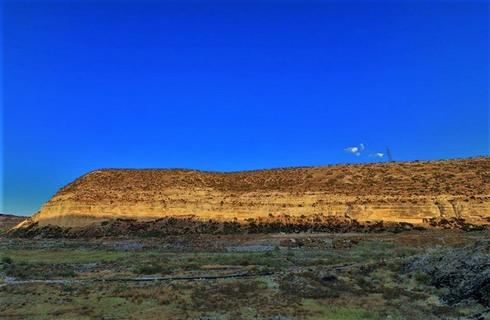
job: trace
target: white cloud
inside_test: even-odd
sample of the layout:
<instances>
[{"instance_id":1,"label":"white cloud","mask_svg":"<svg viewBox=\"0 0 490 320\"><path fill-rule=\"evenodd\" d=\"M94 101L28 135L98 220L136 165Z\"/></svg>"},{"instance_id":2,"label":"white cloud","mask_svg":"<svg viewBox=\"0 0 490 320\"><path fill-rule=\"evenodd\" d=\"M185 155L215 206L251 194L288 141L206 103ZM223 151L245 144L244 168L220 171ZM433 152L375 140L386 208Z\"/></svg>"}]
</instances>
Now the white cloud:
<instances>
[{"instance_id":1,"label":"white cloud","mask_svg":"<svg viewBox=\"0 0 490 320\"><path fill-rule=\"evenodd\" d=\"M378 152L376 153L374 153L370 154L370 157L382 158L384 157L384 153Z\"/></svg>"},{"instance_id":2,"label":"white cloud","mask_svg":"<svg viewBox=\"0 0 490 320\"><path fill-rule=\"evenodd\" d=\"M364 144L361 143L359 146L352 147L348 147L344 149L345 152L358 156L360 156L361 152L365 149Z\"/></svg>"}]
</instances>

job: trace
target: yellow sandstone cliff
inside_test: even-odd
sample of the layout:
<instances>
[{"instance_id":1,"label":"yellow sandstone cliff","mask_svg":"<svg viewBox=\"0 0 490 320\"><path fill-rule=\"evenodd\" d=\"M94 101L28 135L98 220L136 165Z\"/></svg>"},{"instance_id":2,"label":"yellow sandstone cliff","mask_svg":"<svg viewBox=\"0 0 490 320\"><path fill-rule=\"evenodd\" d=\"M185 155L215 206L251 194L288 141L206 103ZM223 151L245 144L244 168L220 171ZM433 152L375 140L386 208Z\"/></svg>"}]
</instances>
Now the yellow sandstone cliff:
<instances>
[{"instance_id":1,"label":"yellow sandstone cliff","mask_svg":"<svg viewBox=\"0 0 490 320\"><path fill-rule=\"evenodd\" d=\"M242 221L248 218L266 217L284 214L295 216L321 214L352 218L361 222L379 220L397 222L421 223L425 219L436 217L461 217L474 224L488 223L490 218L490 156L469 159L423 162L397 163L387 163L275 169L227 173L186 170L156 170L105 169L90 172L63 188L50 200L27 223L38 222L40 226L50 224L65 227L85 226L97 221L118 218L152 219L170 216L194 216L198 218Z\"/></svg>"}]
</instances>

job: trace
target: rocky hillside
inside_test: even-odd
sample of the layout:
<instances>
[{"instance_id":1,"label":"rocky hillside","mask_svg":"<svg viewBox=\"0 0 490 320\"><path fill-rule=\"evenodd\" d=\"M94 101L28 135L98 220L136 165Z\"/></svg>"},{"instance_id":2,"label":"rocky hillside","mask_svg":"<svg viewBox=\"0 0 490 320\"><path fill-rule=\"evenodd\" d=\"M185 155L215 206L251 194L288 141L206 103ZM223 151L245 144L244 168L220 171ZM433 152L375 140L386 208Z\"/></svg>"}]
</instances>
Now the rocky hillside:
<instances>
[{"instance_id":1,"label":"rocky hillside","mask_svg":"<svg viewBox=\"0 0 490 320\"><path fill-rule=\"evenodd\" d=\"M319 216L335 217L363 222L379 220L393 222L425 223L432 218L460 218L475 224L484 224L490 221L490 156L468 159L424 162L395 163L289 168L226 173L189 170L159 170L104 169L90 172L64 187L29 220L19 226L25 227L36 223L40 226L53 225L64 227L79 227L106 220L120 218L136 219L140 221L171 217L186 217L193 216L198 219L222 221L245 221L250 218L259 219L272 219L277 216L293 218Z\"/></svg>"}]
</instances>

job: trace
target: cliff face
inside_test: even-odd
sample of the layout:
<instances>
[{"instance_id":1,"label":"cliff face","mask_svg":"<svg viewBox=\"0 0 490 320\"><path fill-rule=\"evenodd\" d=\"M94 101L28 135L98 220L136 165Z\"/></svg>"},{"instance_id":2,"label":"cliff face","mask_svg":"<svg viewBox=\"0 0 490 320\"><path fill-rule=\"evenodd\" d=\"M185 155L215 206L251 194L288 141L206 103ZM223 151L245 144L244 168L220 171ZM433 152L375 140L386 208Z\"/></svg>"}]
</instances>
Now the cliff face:
<instances>
[{"instance_id":1,"label":"cliff face","mask_svg":"<svg viewBox=\"0 0 490 320\"><path fill-rule=\"evenodd\" d=\"M276 215L305 216L319 214L351 218L362 222L380 220L398 222L422 223L424 219L443 217L459 217L476 224L487 223L490 218L490 157L468 159L426 162L394 163L279 169L229 173L204 172L191 170L97 170L83 176L62 189L42 207L41 211L32 217L29 223L38 222L40 226L51 224L66 227L85 226L97 221L118 218L154 219L170 216L193 216L204 219L229 220L276 216Z\"/></svg>"}]
</instances>

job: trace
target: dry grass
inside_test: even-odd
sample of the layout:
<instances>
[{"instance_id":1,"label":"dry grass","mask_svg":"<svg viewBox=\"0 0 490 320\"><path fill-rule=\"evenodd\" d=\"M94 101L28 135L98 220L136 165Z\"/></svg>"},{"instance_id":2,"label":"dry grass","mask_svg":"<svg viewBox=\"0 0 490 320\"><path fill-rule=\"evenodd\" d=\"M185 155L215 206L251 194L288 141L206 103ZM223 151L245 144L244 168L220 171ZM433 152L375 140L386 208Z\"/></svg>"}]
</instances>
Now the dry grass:
<instances>
[{"instance_id":1,"label":"dry grass","mask_svg":"<svg viewBox=\"0 0 490 320\"><path fill-rule=\"evenodd\" d=\"M108 169L94 171L78 179L61 190L59 195L70 194L80 201L117 201L144 198L150 193L154 195L170 187L178 189L207 188L224 192L278 191L299 192L312 192L319 191L331 194L338 194L350 196L368 196L373 195L402 196L451 194L452 195L490 195L490 157L470 159L426 162L388 163L357 165L341 165L317 167L289 168L225 173L190 170L142 170Z\"/></svg>"}]
</instances>

